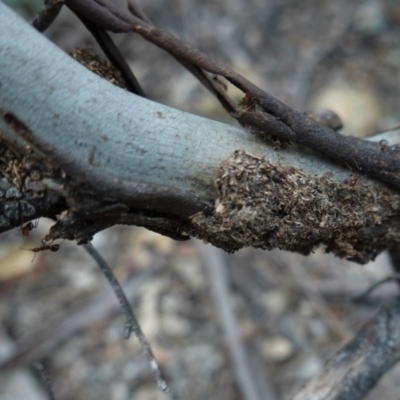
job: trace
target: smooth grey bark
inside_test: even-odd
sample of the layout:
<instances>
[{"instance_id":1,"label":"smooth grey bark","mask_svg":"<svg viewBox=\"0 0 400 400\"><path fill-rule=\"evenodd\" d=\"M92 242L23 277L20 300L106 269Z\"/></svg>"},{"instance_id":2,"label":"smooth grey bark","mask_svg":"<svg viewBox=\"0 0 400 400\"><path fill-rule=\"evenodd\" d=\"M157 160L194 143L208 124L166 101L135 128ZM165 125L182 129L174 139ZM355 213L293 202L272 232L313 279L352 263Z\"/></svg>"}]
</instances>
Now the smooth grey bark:
<instances>
[{"instance_id":1,"label":"smooth grey bark","mask_svg":"<svg viewBox=\"0 0 400 400\"><path fill-rule=\"evenodd\" d=\"M290 151L275 151L259 138L243 129L234 127L187 113L141 98L116 87L85 69L30 26L2 3L0 3L0 109L2 114L10 112L46 141L72 154L83 161L122 179L168 185L182 190L191 191L204 198L215 198L215 188L212 183L218 172L220 164L236 150L240 149L257 156L265 156L270 162L297 167L309 173L332 173L334 178L342 181L352 173L308 152ZM0 131L15 139L15 135L0 118Z\"/></svg>"}]
</instances>

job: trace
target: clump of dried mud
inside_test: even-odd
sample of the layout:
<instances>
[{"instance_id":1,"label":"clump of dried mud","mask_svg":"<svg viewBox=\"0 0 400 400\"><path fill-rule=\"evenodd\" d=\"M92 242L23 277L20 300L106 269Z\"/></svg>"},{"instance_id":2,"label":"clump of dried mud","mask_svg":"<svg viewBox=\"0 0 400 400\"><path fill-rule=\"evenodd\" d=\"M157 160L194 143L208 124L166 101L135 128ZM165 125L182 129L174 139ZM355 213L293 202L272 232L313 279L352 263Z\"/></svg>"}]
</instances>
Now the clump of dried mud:
<instances>
[{"instance_id":1,"label":"clump of dried mud","mask_svg":"<svg viewBox=\"0 0 400 400\"><path fill-rule=\"evenodd\" d=\"M191 218L200 238L230 252L249 246L270 250L276 248L309 254L316 246L322 244L326 245L326 250L361 263L365 263L376 256L379 252L396 244L400 239L400 195L378 184L369 186L358 182L353 178L345 182L337 182L331 179L329 175L310 175L291 167L285 167L271 164L268 160L251 155L238 150L222 165L220 175L216 182L220 194L215 203L213 215L196 214Z\"/></svg>"}]
</instances>

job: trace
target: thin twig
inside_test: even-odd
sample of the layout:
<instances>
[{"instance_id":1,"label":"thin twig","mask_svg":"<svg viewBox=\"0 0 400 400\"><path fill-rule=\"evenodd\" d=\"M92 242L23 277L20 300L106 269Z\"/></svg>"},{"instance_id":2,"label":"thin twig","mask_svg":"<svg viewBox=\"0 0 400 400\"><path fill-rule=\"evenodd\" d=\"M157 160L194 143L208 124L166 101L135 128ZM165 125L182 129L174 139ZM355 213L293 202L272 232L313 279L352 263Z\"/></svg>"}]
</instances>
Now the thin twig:
<instances>
[{"instance_id":1,"label":"thin twig","mask_svg":"<svg viewBox=\"0 0 400 400\"><path fill-rule=\"evenodd\" d=\"M125 81L127 90L135 94L145 98L147 97L144 91L130 67L121 53L107 32L99 28L92 22L86 18L78 14L77 15L78 17L93 36L112 65L119 70Z\"/></svg>"},{"instance_id":2,"label":"thin twig","mask_svg":"<svg viewBox=\"0 0 400 400\"><path fill-rule=\"evenodd\" d=\"M107 30L121 32L127 32L131 30L123 20L119 19L120 13L119 7L121 3L117 4L108 0L103 5L103 10L97 9L98 5L94 1L90 0L79 3L75 0L66 1L67 6L81 19L89 20L98 27L98 31L105 31ZM174 57L204 85L218 100L228 113L232 114L237 113L238 108L235 102L228 96L224 87L220 82L212 77L200 67L180 57L170 53ZM130 12L124 18L133 18L138 21L140 21L147 26L154 26L151 21L141 8L132 0L127 0L127 6ZM93 17L93 9L102 14L103 11L109 12L105 19L112 22L111 25L103 24L97 19ZM110 62L114 64L113 60L109 58ZM119 15L114 15L115 10ZM94 36L98 42L98 37ZM100 46L104 45L99 42Z\"/></svg>"},{"instance_id":3,"label":"thin twig","mask_svg":"<svg viewBox=\"0 0 400 400\"><path fill-rule=\"evenodd\" d=\"M224 332L226 341L232 361L235 376L243 398L247 400L275 400L277 396L273 393L272 386L269 393L262 393L257 386L243 341L239 334L240 330L236 317L231 305L227 274L225 263L221 251L210 245L205 245L196 241L198 251L203 259L205 267L209 276L214 301L217 307Z\"/></svg>"},{"instance_id":4,"label":"thin twig","mask_svg":"<svg viewBox=\"0 0 400 400\"><path fill-rule=\"evenodd\" d=\"M345 326L332 312L326 302L320 294L312 288L308 281L308 279L304 271L301 266L296 265L291 261L288 266L294 278L299 285L303 290L304 294L309 298L318 313L332 332L333 332L338 339L342 342L351 338L353 334Z\"/></svg>"},{"instance_id":5,"label":"thin twig","mask_svg":"<svg viewBox=\"0 0 400 400\"><path fill-rule=\"evenodd\" d=\"M386 283L394 281L398 282L400 278L400 273L396 273L387 277L380 280L379 280L373 284L366 290L358 296L353 299L353 302L357 303L361 303L365 301L370 294L380 286Z\"/></svg>"},{"instance_id":6,"label":"thin twig","mask_svg":"<svg viewBox=\"0 0 400 400\"><path fill-rule=\"evenodd\" d=\"M129 303L120 285L108 264L106 262L94 248L92 245L83 245L84 249L89 253L96 262L109 282L120 303L122 310L126 317L125 332L125 338L128 340L132 332L136 335L140 343L142 350L147 358L157 384L161 391L165 393L169 392L169 388L165 380L162 375L159 365L154 356L149 343L144 335Z\"/></svg>"},{"instance_id":7,"label":"thin twig","mask_svg":"<svg viewBox=\"0 0 400 400\"><path fill-rule=\"evenodd\" d=\"M34 369L37 371L40 378L46 391L47 397L48 400L55 400L55 398L51 385L49 378L46 372L42 363L36 362L38 363L33 364Z\"/></svg>"},{"instance_id":8,"label":"thin twig","mask_svg":"<svg viewBox=\"0 0 400 400\"><path fill-rule=\"evenodd\" d=\"M214 79L207 74L204 70L194 64L191 63L182 58L176 57L171 53L181 65L194 75L204 87L210 91L217 99L225 110L232 116L239 111L235 101L231 100L227 93L225 88L221 84L218 80ZM134 16L146 23L154 27L154 25L150 19L137 3L133 0L128 0L130 10Z\"/></svg>"},{"instance_id":9,"label":"thin twig","mask_svg":"<svg viewBox=\"0 0 400 400\"><path fill-rule=\"evenodd\" d=\"M66 0L49 0L46 4L42 11L38 14L34 20L33 19L32 26L40 32L44 32L53 23L55 19L58 15Z\"/></svg>"},{"instance_id":10,"label":"thin twig","mask_svg":"<svg viewBox=\"0 0 400 400\"><path fill-rule=\"evenodd\" d=\"M400 315L400 301L398 300L391 305L382 308L377 314L374 319L364 326L350 342L341 349L329 360L320 374L312 379L296 393L292 400L308 400L312 399L325 400L361 400L376 384L382 376L400 360L400 337L399 333Z\"/></svg>"},{"instance_id":11,"label":"thin twig","mask_svg":"<svg viewBox=\"0 0 400 400\"><path fill-rule=\"evenodd\" d=\"M396 247L389 250L389 254L392 265L392 267L394 271L394 273L400 275L400 251L398 247ZM396 280L396 282L399 288L400 288L400 276L399 279Z\"/></svg>"},{"instance_id":12,"label":"thin twig","mask_svg":"<svg viewBox=\"0 0 400 400\"><path fill-rule=\"evenodd\" d=\"M290 86L292 96L291 101L292 104L300 106L304 106L307 102L309 96L309 92L313 76L318 66L329 54L333 52L336 47L343 42L343 39L347 33L354 19L354 12L357 7L356 1L352 7L350 2L347 13L342 13L342 8L338 6L335 17L329 27L330 31L324 41L316 41L310 52L305 54L301 61L297 65L296 72L292 83Z\"/></svg>"},{"instance_id":13,"label":"thin twig","mask_svg":"<svg viewBox=\"0 0 400 400\"><path fill-rule=\"evenodd\" d=\"M75 333L83 330L87 327L103 320L114 313L117 307L112 300L112 294L109 290L108 284L95 294L89 302L85 303L61 312L57 316L35 330L29 331L15 340L15 345L10 353L6 356L1 358L0 363L0 375L9 368L14 368L33 363L37 360L43 359L53 352L59 345L63 341L70 337ZM130 303L132 303L138 298L139 294L138 289L161 269L164 264L161 256L152 258L151 266L138 273L124 283L123 289L127 296Z\"/></svg>"}]
</instances>

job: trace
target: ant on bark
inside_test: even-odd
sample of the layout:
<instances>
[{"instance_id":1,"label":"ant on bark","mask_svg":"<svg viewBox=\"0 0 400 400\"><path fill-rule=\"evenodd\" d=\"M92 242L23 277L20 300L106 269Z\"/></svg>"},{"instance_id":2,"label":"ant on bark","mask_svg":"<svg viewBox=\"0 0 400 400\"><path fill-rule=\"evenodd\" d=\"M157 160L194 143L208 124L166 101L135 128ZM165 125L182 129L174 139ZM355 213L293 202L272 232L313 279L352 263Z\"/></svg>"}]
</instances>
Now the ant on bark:
<instances>
[{"instance_id":1,"label":"ant on bark","mask_svg":"<svg viewBox=\"0 0 400 400\"><path fill-rule=\"evenodd\" d=\"M31 248L27 249L30 250L35 253L46 250L51 250L49 251L55 252L59 250L60 246L60 244L44 244L42 240L42 245L38 247Z\"/></svg>"},{"instance_id":2,"label":"ant on bark","mask_svg":"<svg viewBox=\"0 0 400 400\"><path fill-rule=\"evenodd\" d=\"M359 177L359 173L357 172L356 172L350 181L349 184L350 187L354 187L357 183Z\"/></svg>"},{"instance_id":3,"label":"ant on bark","mask_svg":"<svg viewBox=\"0 0 400 400\"><path fill-rule=\"evenodd\" d=\"M32 220L24 225L21 225L20 229L23 236L27 237L32 230L37 227L39 223L39 219L36 220L32 222Z\"/></svg>"},{"instance_id":4,"label":"ant on bark","mask_svg":"<svg viewBox=\"0 0 400 400\"><path fill-rule=\"evenodd\" d=\"M349 182L349 186L353 188L354 187L356 186L358 180L360 175L359 176L359 171L361 171L361 169L358 165L356 161L354 161L357 169L355 170L357 171L353 171L354 173L354 174L348 182ZM352 168L348 165L350 164L345 163L350 170L352 170Z\"/></svg>"}]
</instances>

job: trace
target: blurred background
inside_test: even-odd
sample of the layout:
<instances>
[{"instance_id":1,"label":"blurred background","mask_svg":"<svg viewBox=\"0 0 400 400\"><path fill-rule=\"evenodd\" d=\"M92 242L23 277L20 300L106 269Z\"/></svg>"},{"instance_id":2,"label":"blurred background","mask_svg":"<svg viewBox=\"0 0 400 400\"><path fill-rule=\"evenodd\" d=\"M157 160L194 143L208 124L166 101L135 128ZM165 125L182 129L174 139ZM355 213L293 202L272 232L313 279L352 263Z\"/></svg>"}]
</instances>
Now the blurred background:
<instances>
[{"instance_id":1,"label":"blurred background","mask_svg":"<svg viewBox=\"0 0 400 400\"><path fill-rule=\"evenodd\" d=\"M394 282L380 287L364 304L355 304L353 299L372 284L391 273L390 260L385 253L364 267L338 259L318 248L308 257L276 250L269 252L244 249L233 255L228 255L194 240L177 242L140 228L115 227L96 235L93 244L111 265L133 305L134 310L171 387L171 395L159 393L135 336L128 341L123 340L124 320L115 297L98 268L84 250L72 243L65 242L57 253L43 252L35 255L26 249L38 246L52 223L43 218L27 238L18 229L0 236L0 363L15 366L12 370L0 370L0 400L43 400L45 396L41 383L29 365L38 360L42 362L49 376L57 400L153 400L163 399L218 400L253 399L243 394L243 385L254 386L260 394L256 399L289 399L301 385L320 371L326 361L369 320L380 306L393 300L399 291ZM343 121L346 133L362 137L400 124L400 10L397 0L305 0L300 2L293 0L140 0L140 4L155 24L170 31L237 71L281 100L302 111L329 108L337 112ZM134 34L113 36L150 98L173 107L229 123L234 123L209 93L171 57ZM101 53L89 34L74 15L65 8L46 36L67 51L86 44ZM369 400L399 398L400 364L389 373L369 395ZM5 0L29 21L42 6L42 0ZM239 101L242 95L230 87L228 92Z\"/></svg>"}]
</instances>

